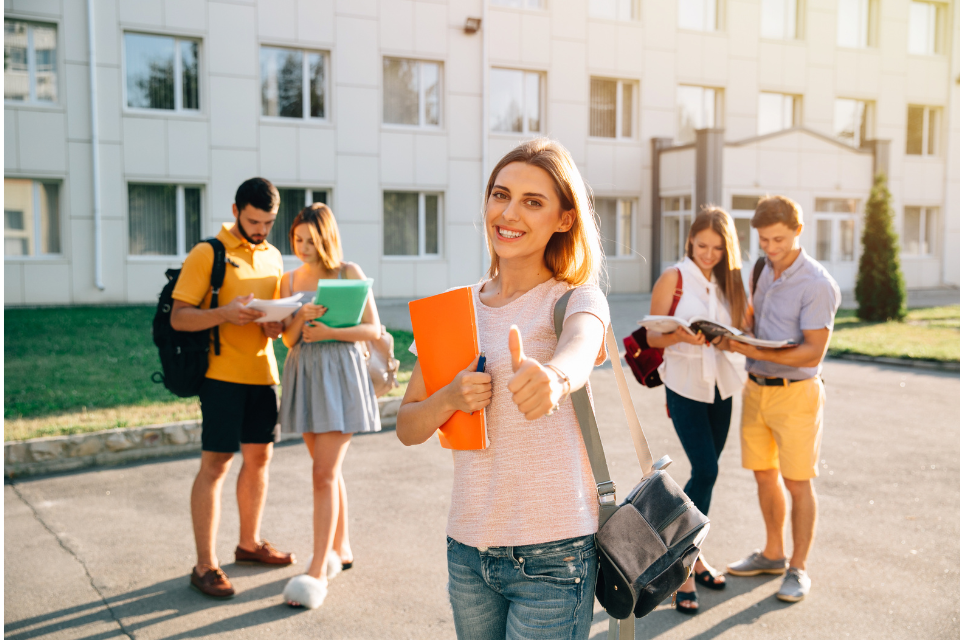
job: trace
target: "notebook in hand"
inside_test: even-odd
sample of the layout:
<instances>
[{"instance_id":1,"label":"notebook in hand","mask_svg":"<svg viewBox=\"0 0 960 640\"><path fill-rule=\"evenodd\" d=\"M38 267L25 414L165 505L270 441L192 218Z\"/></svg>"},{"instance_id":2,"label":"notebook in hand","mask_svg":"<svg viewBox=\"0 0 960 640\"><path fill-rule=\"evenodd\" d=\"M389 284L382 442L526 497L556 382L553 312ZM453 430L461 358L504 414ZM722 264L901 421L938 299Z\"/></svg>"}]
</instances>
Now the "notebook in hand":
<instances>
[{"instance_id":1,"label":"notebook in hand","mask_svg":"<svg viewBox=\"0 0 960 640\"><path fill-rule=\"evenodd\" d=\"M362 316L373 280L368 278L363 280L347 279L321 279L318 284L314 304L326 307L327 311L318 321L334 328L351 327L359 324Z\"/></svg>"},{"instance_id":2,"label":"notebook in hand","mask_svg":"<svg viewBox=\"0 0 960 640\"><path fill-rule=\"evenodd\" d=\"M703 333L706 338L711 341L718 337L724 337L761 348L776 349L795 347L798 343L791 340L765 340L746 335L736 328L699 316L695 316L687 320L673 316L655 316L647 315L638 324L648 329L662 333L670 333L679 329L685 330L693 336L698 332Z\"/></svg>"},{"instance_id":3,"label":"notebook in hand","mask_svg":"<svg viewBox=\"0 0 960 640\"><path fill-rule=\"evenodd\" d=\"M472 288L464 287L408 303L420 369L429 396L451 382L458 373L466 368L480 352L477 336L477 330ZM440 427L438 434L441 446L448 449L465 450L479 450L487 447L484 411L477 411L472 414L456 411L450 419Z\"/></svg>"}]
</instances>

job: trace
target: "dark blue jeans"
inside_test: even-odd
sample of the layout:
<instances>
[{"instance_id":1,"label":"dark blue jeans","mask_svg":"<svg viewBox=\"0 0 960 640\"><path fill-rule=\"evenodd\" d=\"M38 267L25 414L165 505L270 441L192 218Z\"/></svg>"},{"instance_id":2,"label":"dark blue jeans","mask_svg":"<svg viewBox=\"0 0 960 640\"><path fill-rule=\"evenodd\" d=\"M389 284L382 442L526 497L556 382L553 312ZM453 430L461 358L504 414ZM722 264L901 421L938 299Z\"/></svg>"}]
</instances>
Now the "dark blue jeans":
<instances>
[{"instance_id":1,"label":"dark blue jeans","mask_svg":"<svg viewBox=\"0 0 960 640\"><path fill-rule=\"evenodd\" d=\"M732 396L726 400L721 399L719 389L715 390L714 403L710 404L689 399L666 388L667 406L676 431L686 454L691 464L691 477L684 487L684 491L702 513L707 514L709 510L713 488L718 475L718 461L728 434L731 417L733 400Z\"/></svg>"}]
</instances>

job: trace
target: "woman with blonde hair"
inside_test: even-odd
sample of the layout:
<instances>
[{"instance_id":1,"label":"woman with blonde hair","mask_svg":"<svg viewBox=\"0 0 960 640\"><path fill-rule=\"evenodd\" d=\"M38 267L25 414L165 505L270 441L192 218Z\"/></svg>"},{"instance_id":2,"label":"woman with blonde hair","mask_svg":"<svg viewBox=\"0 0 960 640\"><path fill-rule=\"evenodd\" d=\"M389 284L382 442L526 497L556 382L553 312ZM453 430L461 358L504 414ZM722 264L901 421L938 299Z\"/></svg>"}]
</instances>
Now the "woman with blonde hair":
<instances>
[{"instance_id":1,"label":"woman with blonde hair","mask_svg":"<svg viewBox=\"0 0 960 640\"><path fill-rule=\"evenodd\" d=\"M668 412L693 470L684 491L702 513L707 514L718 473L718 461L728 434L732 408L732 396L742 388L745 376L742 358L717 348L700 333L693 335L681 329L667 334L647 331L648 346L665 349L660 373L666 388ZM733 220L728 213L718 207L706 207L695 219L688 234L684 259L659 278L652 292L651 315L668 315L678 292L679 300L673 315L685 319L699 316L741 329L747 328L747 299L741 276L740 248ZM726 579L709 565L701 555L694 568L694 574L677 592L676 609L684 613L696 613L699 606L696 590L696 582L711 589L724 589Z\"/></svg>"},{"instance_id":2,"label":"woman with blonde hair","mask_svg":"<svg viewBox=\"0 0 960 640\"><path fill-rule=\"evenodd\" d=\"M608 304L598 285L603 253L586 186L569 153L556 141L538 139L524 143L505 155L493 169L486 187L483 221L491 262L486 278L472 286L480 347L486 354L486 373L476 372L476 359L449 384L428 397L418 365L414 369L397 419L397 435L406 446L424 443L456 411L485 410L489 448L475 451L454 451L454 480L447 530L448 588L459 639L589 637L597 572L597 553L594 538L598 523L597 489L569 393L586 385L591 369L605 360L604 337L609 321ZM557 342L553 324L554 305L565 292L575 287L564 317L562 338Z\"/></svg>"},{"instance_id":3,"label":"woman with blonde hair","mask_svg":"<svg viewBox=\"0 0 960 640\"><path fill-rule=\"evenodd\" d=\"M282 432L301 433L313 461L312 476L314 503L314 554L305 574L291 579L284 590L284 600L292 606L318 608L326 596L328 580L354 563L347 530L347 496L341 469L352 434L379 431L381 426L374 390L360 342L379 339L381 328L374 299L370 293L359 325L334 329L322 323L326 308L307 301L285 324L282 337L289 350L283 370L280 418ZM301 292L312 302L320 280L328 279L365 279L359 265L344 262L337 225L330 207L317 203L302 210L294 220L290 232L291 246L304 265L283 275L280 284L282 298Z\"/></svg>"}]
</instances>

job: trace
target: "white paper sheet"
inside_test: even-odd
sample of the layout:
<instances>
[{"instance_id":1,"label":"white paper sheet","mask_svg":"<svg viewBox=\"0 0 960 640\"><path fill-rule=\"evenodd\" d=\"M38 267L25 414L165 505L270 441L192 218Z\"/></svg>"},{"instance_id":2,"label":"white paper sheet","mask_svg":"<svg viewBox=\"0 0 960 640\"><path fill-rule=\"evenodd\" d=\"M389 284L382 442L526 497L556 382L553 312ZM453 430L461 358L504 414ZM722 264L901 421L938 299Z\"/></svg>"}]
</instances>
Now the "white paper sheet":
<instances>
[{"instance_id":1,"label":"white paper sheet","mask_svg":"<svg viewBox=\"0 0 960 640\"><path fill-rule=\"evenodd\" d=\"M288 317L301 307L303 294L299 293L286 298L267 300L255 299L246 305L248 308L260 310L266 313L266 315L254 321L257 323L278 322L283 320Z\"/></svg>"}]
</instances>

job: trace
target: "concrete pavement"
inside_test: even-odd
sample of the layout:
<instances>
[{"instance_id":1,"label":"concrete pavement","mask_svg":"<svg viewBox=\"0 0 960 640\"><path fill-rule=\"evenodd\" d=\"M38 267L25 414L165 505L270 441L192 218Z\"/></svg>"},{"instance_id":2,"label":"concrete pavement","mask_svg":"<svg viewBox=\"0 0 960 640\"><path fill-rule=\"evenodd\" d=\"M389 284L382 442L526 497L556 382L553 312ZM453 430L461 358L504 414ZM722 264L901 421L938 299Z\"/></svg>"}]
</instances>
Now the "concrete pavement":
<instances>
[{"instance_id":1,"label":"concrete pavement","mask_svg":"<svg viewBox=\"0 0 960 640\"><path fill-rule=\"evenodd\" d=\"M205 599L187 587L193 552L187 496L199 461L194 457L29 480L5 485L4 635L12 639L198 638L216 635L233 638L452 638L454 634L445 588L444 524L449 503L452 465L450 455L435 442L404 449L392 431L354 438L344 470L350 496L350 525L357 566L336 579L324 607L315 611L292 610L280 603L283 584L304 568L263 569L232 564L238 524L232 489L236 465L227 483L218 554L240 593L225 604ZM960 376L830 360L825 370L828 397L821 477L816 483L821 503L818 537L809 567L814 589L805 602L789 606L774 599L778 578L732 578L725 592L701 591L702 612L694 618L683 616L664 606L637 623L637 638L960 638L960 423L957 419ZM705 554L721 567L762 545L762 525L751 474L739 467L738 402L732 432L722 459ZM311 548L310 459L301 444L277 448L263 530L265 538L305 559ZM608 366L593 373L593 385L607 454L621 499L640 476ZM664 392L630 385L655 455L667 453L676 461L669 471L682 485L690 470L664 410ZM598 607L592 637L605 638L606 619Z\"/></svg>"}]
</instances>

